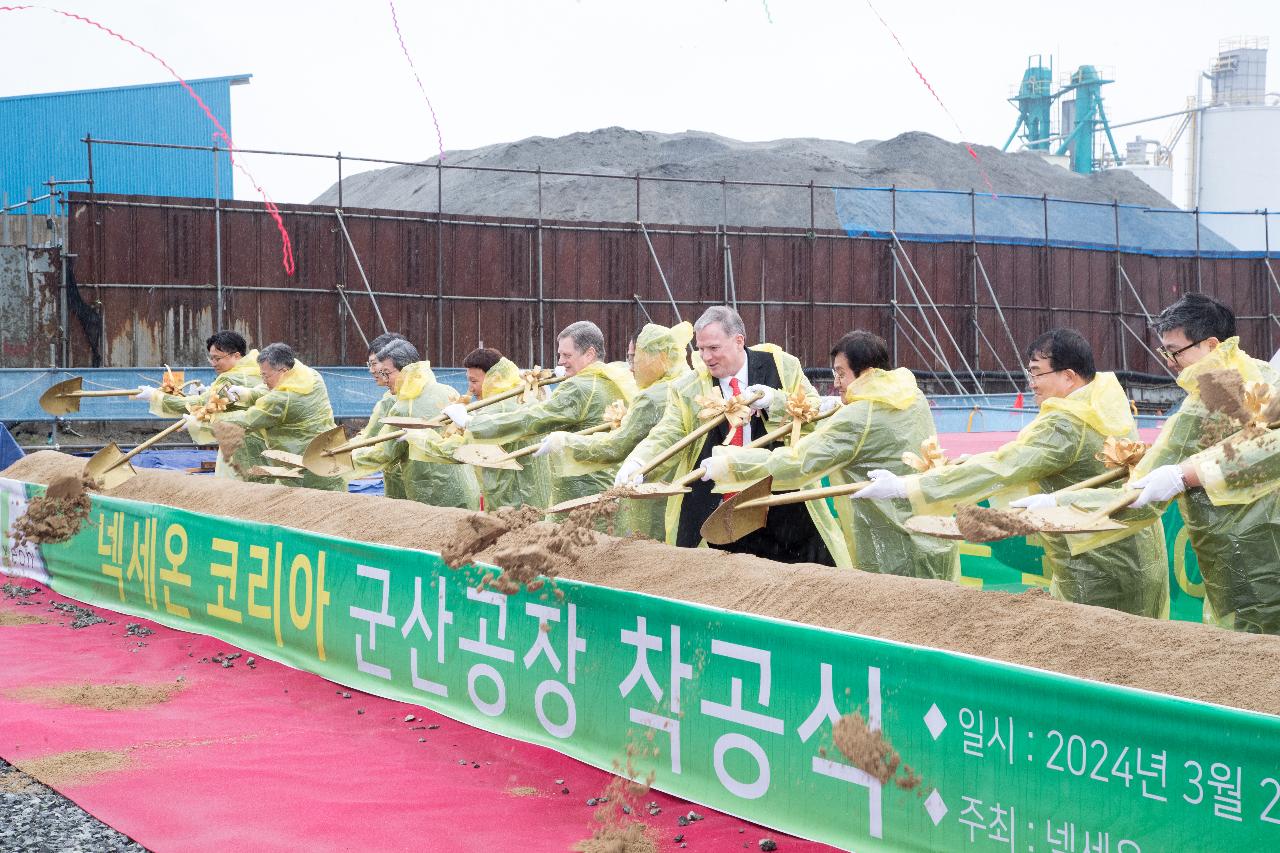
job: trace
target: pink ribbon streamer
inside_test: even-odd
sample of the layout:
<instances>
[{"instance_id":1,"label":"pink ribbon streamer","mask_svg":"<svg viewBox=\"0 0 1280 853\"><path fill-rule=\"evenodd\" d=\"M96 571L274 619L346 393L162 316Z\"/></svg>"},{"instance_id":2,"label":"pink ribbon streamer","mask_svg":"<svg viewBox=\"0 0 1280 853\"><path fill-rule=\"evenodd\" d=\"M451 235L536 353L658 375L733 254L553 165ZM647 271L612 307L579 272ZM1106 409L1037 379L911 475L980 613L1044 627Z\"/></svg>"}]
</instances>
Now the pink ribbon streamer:
<instances>
[{"instance_id":1,"label":"pink ribbon streamer","mask_svg":"<svg viewBox=\"0 0 1280 853\"><path fill-rule=\"evenodd\" d=\"M405 42L399 26L394 1L388 0L394 28L401 48L430 113L437 135L440 162L443 162L445 156L442 134L438 117L414 64Z\"/></svg>"}]
</instances>

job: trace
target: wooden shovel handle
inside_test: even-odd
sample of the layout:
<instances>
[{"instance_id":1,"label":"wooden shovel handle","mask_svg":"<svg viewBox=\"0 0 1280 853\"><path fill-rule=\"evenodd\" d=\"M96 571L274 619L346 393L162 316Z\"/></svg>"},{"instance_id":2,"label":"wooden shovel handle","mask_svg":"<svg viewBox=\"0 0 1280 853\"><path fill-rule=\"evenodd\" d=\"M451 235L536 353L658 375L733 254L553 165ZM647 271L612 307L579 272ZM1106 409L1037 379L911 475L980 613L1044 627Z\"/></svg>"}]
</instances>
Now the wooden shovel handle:
<instances>
[{"instance_id":1,"label":"wooden shovel handle","mask_svg":"<svg viewBox=\"0 0 1280 853\"><path fill-rule=\"evenodd\" d=\"M328 458L339 454L389 441L397 440L407 434L407 430L402 429L350 441L322 453Z\"/></svg>"},{"instance_id":2,"label":"wooden shovel handle","mask_svg":"<svg viewBox=\"0 0 1280 853\"><path fill-rule=\"evenodd\" d=\"M132 396L139 394L138 389L123 390L74 391L56 395L60 397L74 397L78 398L97 397Z\"/></svg>"},{"instance_id":3,"label":"wooden shovel handle","mask_svg":"<svg viewBox=\"0 0 1280 853\"><path fill-rule=\"evenodd\" d=\"M684 436L643 466L638 473L642 476L647 474L656 469L725 421L728 417L722 413L707 420ZM748 405L761 397L762 393L757 393L744 400Z\"/></svg>"},{"instance_id":4,"label":"wooden shovel handle","mask_svg":"<svg viewBox=\"0 0 1280 853\"><path fill-rule=\"evenodd\" d=\"M108 470L112 470L127 462L141 452L157 443L184 426L185 420L178 420L156 434L140 443L122 456Z\"/></svg>"},{"instance_id":5,"label":"wooden shovel handle","mask_svg":"<svg viewBox=\"0 0 1280 853\"><path fill-rule=\"evenodd\" d=\"M789 422L765 434L749 443L746 447L754 449L762 447L781 439L791 432L793 422ZM697 467L673 483L674 486L687 487L700 480L705 473L705 467ZM832 415L837 409L820 414L809 423L816 422Z\"/></svg>"},{"instance_id":6,"label":"wooden shovel handle","mask_svg":"<svg viewBox=\"0 0 1280 853\"><path fill-rule=\"evenodd\" d=\"M502 461L515 460L529 455L539 449L541 441L515 450L495 461ZM579 435L584 436L607 431L613 429L612 423L603 423L597 425L573 432L572 435Z\"/></svg>"}]
</instances>

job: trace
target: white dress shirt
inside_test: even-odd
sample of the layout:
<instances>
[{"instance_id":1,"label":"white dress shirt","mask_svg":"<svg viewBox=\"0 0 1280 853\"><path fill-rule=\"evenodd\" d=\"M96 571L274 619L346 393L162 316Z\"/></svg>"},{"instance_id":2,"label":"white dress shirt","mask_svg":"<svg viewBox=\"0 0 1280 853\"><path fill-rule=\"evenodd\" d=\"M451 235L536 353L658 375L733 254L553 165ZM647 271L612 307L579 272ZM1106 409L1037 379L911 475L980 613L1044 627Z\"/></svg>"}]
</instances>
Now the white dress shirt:
<instances>
[{"instance_id":1,"label":"white dress shirt","mask_svg":"<svg viewBox=\"0 0 1280 853\"><path fill-rule=\"evenodd\" d=\"M748 384L748 360L744 354L743 364L738 372L732 377L726 377L719 379L720 388L725 401L733 396L730 380L734 378L738 379L740 391L745 394ZM751 424L749 420L743 427L742 444L745 448L752 440L752 433Z\"/></svg>"}]
</instances>

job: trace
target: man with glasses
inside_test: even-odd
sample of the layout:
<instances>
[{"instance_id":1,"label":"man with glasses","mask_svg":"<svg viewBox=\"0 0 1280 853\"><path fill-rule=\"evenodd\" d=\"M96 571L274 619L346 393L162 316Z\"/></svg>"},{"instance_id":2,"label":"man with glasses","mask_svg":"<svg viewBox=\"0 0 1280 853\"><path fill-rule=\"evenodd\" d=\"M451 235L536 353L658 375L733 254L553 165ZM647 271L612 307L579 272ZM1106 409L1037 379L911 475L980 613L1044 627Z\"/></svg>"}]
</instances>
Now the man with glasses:
<instances>
[{"instance_id":1,"label":"man with glasses","mask_svg":"<svg viewBox=\"0 0 1280 853\"><path fill-rule=\"evenodd\" d=\"M206 338L207 358L216 375L209 387L196 394L167 394L153 386L140 386L133 399L148 401L151 414L167 418L181 417L208 403L212 396L220 396L228 401L227 410L245 409L248 400L241 401L237 392L261 383L262 379L257 360L258 351L249 349L243 336L233 330L221 330ZM216 443L210 428L211 422L222 418L224 414L213 414L208 421L188 421L188 431L194 444L207 445ZM246 436L246 444L240 452L245 463L257 459L264 446L253 437ZM242 479L236 472L236 468L218 454L215 466L215 476L234 479ZM239 466L247 470L247 464Z\"/></svg>"},{"instance_id":2,"label":"man with glasses","mask_svg":"<svg viewBox=\"0 0 1280 853\"><path fill-rule=\"evenodd\" d=\"M402 334L387 332L371 340L368 345L367 363L370 374L376 386L386 390L374 405L367 423L354 438L363 439L381 432L382 419L387 416L396 402L396 394L392 391L390 370L379 366L378 353L394 340L407 340ZM407 496L403 470L403 463L397 459L388 463L383 470L385 497L403 499Z\"/></svg>"},{"instance_id":3,"label":"man with glasses","mask_svg":"<svg viewBox=\"0 0 1280 853\"><path fill-rule=\"evenodd\" d=\"M1202 294L1188 293L1160 313L1151 326L1161 339L1160 355L1179 370L1176 381L1188 395L1168 421L1134 472L1129 485L1143 490L1131 508L1116 514L1116 519L1134 525L1162 512L1170 500L1177 500L1205 585L1204 622L1235 630L1280 634L1280 493L1263 488L1241 489L1241 484L1207 493L1200 483L1206 468L1188 457L1242 425L1224 413L1211 410L1200 396L1200 379L1212 370L1237 372L1243 387L1264 383L1280 394L1280 374L1267 363L1250 357L1239 345L1233 311L1223 303ZM1069 502L1087 509L1115 499L1117 492L1113 489L1078 493ZM1248 448L1238 449L1246 458Z\"/></svg>"},{"instance_id":4,"label":"man with glasses","mask_svg":"<svg viewBox=\"0 0 1280 853\"><path fill-rule=\"evenodd\" d=\"M872 484L852 497L864 500L909 500L916 514L951 514L957 504L1007 500L1014 491L1051 492L1103 473L1102 451L1107 438L1136 440L1138 435L1128 398L1113 373L1096 372L1091 346L1077 331L1056 328L1036 338L1027 349L1027 372L1040 412L1012 441L994 451L974 455L963 463L901 477L883 469L868 472ZM1158 618L1168 618L1168 570L1163 531L1158 516L1116 534L1084 535L1040 534L1051 574L1050 591L1054 598ZM1080 554L1081 545L1092 549Z\"/></svg>"}]
</instances>

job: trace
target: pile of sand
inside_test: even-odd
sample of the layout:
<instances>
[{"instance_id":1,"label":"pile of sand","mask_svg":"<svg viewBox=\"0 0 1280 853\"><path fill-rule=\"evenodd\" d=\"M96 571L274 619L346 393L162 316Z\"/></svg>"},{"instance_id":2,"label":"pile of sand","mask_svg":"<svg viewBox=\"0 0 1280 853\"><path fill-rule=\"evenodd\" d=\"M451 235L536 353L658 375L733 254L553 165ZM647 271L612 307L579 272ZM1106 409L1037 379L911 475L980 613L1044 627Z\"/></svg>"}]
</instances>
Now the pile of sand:
<instances>
[{"instance_id":1,"label":"pile of sand","mask_svg":"<svg viewBox=\"0 0 1280 853\"><path fill-rule=\"evenodd\" d=\"M1189 623L1152 620L1115 611L1060 602L1041 595L1008 595L965 588L945 581L931 581L805 565L785 565L728 552L676 549L656 542L619 539L590 532L590 544L581 547L573 560L555 560L560 577L1032 666L1089 679L1270 713L1280 713L1280 637L1240 634ZM237 517L393 546L439 551L456 541L460 525L471 523L469 512L376 497L232 482L146 469L113 492L114 496L169 505L199 512ZM79 470L81 460L43 450L12 465L5 476L41 483ZM493 555L482 550L478 556L489 561Z\"/></svg>"},{"instance_id":2,"label":"pile of sand","mask_svg":"<svg viewBox=\"0 0 1280 853\"><path fill-rule=\"evenodd\" d=\"M142 685L138 684L99 684L77 683L64 685L50 685L15 688L6 691L6 695L21 701L46 705L66 705L103 710L122 710L148 707L165 702L183 688L181 684Z\"/></svg>"},{"instance_id":3,"label":"pile of sand","mask_svg":"<svg viewBox=\"0 0 1280 853\"><path fill-rule=\"evenodd\" d=\"M31 499L24 513L16 519L13 527L15 542L35 544L65 542L77 533L88 517L91 505L87 490L94 487L93 481L78 471L50 480L45 494Z\"/></svg>"}]
</instances>

